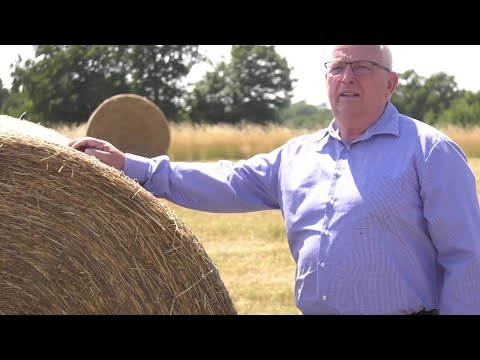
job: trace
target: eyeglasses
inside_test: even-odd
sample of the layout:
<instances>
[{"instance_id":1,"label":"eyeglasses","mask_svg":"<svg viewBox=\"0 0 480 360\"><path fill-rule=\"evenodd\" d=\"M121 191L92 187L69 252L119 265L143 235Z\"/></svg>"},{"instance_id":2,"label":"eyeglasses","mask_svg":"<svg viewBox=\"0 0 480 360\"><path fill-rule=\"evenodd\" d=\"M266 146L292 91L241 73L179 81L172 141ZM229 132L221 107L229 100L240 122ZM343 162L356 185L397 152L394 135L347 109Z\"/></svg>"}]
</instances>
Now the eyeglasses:
<instances>
[{"instance_id":1,"label":"eyeglasses","mask_svg":"<svg viewBox=\"0 0 480 360\"><path fill-rule=\"evenodd\" d=\"M378 63L371 61L356 61L352 62L336 61L332 61L330 62L326 62L324 65L328 72L330 74L334 76L338 76L344 73L346 68L350 63L353 73L357 76L366 76L372 73L375 66L379 67L389 72L391 71L386 67Z\"/></svg>"}]
</instances>

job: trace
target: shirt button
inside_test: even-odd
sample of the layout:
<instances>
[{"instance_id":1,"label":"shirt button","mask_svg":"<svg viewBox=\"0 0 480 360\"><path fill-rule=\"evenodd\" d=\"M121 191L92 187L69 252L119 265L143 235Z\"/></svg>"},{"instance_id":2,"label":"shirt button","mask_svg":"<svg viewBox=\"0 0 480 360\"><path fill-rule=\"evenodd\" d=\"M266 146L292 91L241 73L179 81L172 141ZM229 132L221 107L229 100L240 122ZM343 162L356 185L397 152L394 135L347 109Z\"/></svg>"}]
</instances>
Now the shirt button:
<instances>
[{"instance_id":1,"label":"shirt button","mask_svg":"<svg viewBox=\"0 0 480 360\"><path fill-rule=\"evenodd\" d=\"M322 298L323 301L327 300L327 296L325 295L323 295Z\"/></svg>"},{"instance_id":2,"label":"shirt button","mask_svg":"<svg viewBox=\"0 0 480 360\"><path fill-rule=\"evenodd\" d=\"M328 202L332 205L334 205L335 201L332 199Z\"/></svg>"},{"instance_id":3,"label":"shirt button","mask_svg":"<svg viewBox=\"0 0 480 360\"><path fill-rule=\"evenodd\" d=\"M349 144L347 147L346 145L346 150L350 150L351 146Z\"/></svg>"},{"instance_id":4,"label":"shirt button","mask_svg":"<svg viewBox=\"0 0 480 360\"><path fill-rule=\"evenodd\" d=\"M330 232L327 230L325 230L324 233L325 235L329 235Z\"/></svg>"},{"instance_id":5,"label":"shirt button","mask_svg":"<svg viewBox=\"0 0 480 360\"><path fill-rule=\"evenodd\" d=\"M323 263L322 261L320 264L321 267L324 267L325 265L324 261Z\"/></svg>"}]
</instances>

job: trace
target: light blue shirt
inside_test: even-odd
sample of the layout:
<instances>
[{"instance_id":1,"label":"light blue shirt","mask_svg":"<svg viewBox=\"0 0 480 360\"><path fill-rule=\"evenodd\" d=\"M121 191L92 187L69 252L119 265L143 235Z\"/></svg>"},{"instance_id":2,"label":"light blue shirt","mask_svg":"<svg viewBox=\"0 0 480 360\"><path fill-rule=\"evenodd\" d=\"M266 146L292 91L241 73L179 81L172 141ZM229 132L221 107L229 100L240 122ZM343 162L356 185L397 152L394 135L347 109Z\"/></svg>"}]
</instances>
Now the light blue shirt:
<instances>
[{"instance_id":1,"label":"light blue shirt","mask_svg":"<svg viewBox=\"0 0 480 360\"><path fill-rule=\"evenodd\" d=\"M290 250L296 263L295 292L296 306L305 314L406 314L438 308L441 314L480 314L480 213L474 176L461 149L444 134L428 125L400 114L390 102L384 113L361 137L350 144L343 143L334 122L326 129L293 139L274 151L236 162L196 163L170 162L166 155L149 159L126 153L125 175L138 180L151 193L188 208L210 212L245 212L270 209L281 209L284 218Z\"/></svg>"}]
</instances>

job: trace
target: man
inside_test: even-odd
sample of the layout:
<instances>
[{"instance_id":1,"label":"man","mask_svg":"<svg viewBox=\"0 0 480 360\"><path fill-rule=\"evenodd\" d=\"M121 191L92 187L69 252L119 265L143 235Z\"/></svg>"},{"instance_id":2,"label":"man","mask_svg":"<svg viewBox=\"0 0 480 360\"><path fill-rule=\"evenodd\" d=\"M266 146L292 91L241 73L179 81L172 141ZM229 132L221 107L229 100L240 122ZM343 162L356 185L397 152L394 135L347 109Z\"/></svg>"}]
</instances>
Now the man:
<instances>
[{"instance_id":1,"label":"man","mask_svg":"<svg viewBox=\"0 0 480 360\"><path fill-rule=\"evenodd\" d=\"M329 127L313 134L296 138L268 154L262 154L235 163L224 161L209 164L170 162L166 155L148 159L130 154L124 154L110 144L97 139L83 138L71 142L70 146L92 155L136 179L153 194L188 208L212 212L244 212L279 208L284 216L290 249L296 263L295 296L296 304L303 314L416 314L439 310L440 314L480 314L480 213L474 176L461 149L441 132L423 123L400 114L389 100L398 82L398 76L392 69L392 57L389 47L378 45L342 45L333 47L330 61L325 64L328 93L334 118Z\"/></svg>"}]
</instances>

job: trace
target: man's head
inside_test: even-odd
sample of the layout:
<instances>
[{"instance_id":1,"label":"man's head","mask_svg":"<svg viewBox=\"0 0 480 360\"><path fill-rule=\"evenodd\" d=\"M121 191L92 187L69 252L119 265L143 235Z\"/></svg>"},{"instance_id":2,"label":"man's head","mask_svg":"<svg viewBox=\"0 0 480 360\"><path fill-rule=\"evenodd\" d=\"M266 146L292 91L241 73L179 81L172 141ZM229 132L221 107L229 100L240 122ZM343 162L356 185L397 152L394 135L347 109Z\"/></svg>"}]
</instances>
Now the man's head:
<instances>
[{"instance_id":1,"label":"man's head","mask_svg":"<svg viewBox=\"0 0 480 360\"><path fill-rule=\"evenodd\" d=\"M398 82L398 75L392 71L392 55L389 47L385 45L335 45L332 50L330 59L326 65L326 78L328 94L333 113L337 121L353 123L357 121L368 125L376 121L383 111Z\"/></svg>"}]
</instances>

